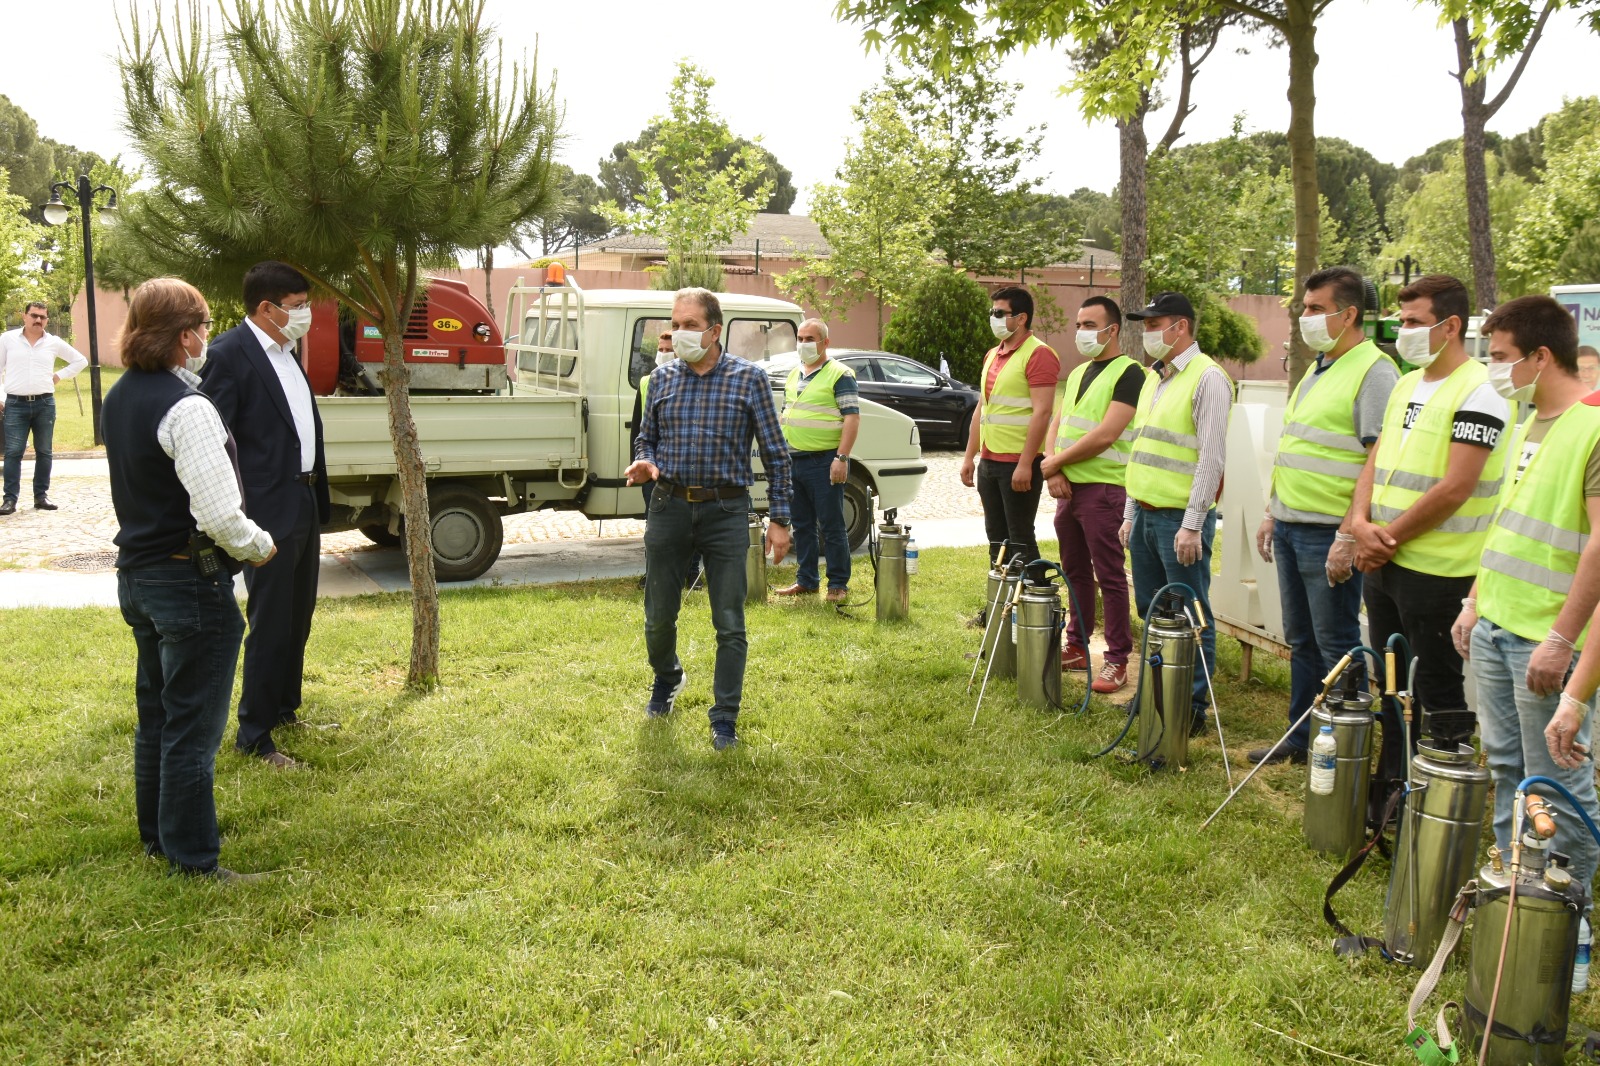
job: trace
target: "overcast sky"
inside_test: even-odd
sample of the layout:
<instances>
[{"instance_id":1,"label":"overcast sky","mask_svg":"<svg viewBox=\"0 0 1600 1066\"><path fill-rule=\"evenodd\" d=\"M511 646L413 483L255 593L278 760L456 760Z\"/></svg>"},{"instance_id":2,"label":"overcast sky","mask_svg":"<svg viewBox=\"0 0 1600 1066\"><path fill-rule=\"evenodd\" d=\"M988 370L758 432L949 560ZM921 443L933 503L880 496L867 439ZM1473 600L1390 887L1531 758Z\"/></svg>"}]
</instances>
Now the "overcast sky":
<instances>
[{"instance_id":1,"label":"overcast sky","mask_svg":"<svg viewBox=\"0 0 1600 1066\"><path fill-rule=\"evenodd\" d=\"M713 72L715 105L738 135L758 136L793 173L802 209L809 186L831 178L851 129L850 105L882 74L884 59L863 52L859 29L832 20L833 0L705 0L681 7L652 0L590 0L576 5L489 0L488 9L511 53L537 48L541 70L555 75L566 107L564 162L590 174L615 142L631 138L661 110L678 58L689 57ZM1435 25L1435 8L1400 0L1334 0L1318 28L1317 133L1344 138L1395 164L1461 131L1451 34ZM127 5L113 0L54 0L10 24L52 31L49 48L12 40L0 65L0 91L31 113L47 136L107 155L127 151L115 57L121 43L115 20ZM1074 99L1057 94L1069 76L1063 56L1036 51L1013 61L1009 75L1026 86L1017 98L1017 124L1047 124L1040 169L1045 189L1067 193L1083 185L1109 192L1117 177L1116 133L1109 123L1084 124ZM1287 52L1265 46L1263 37L1238 34L1225 40L1199 75L1185 141L1200 141L1226 135L1234 115L1243 113L1247 130L1286 129ZM1600 42L1564 13L1555 17L1515 93L1490 128L1508 134L1521 132L1567 97L1596 92L1595 61ZM1159 113L1147 123L1153 138L1165 129L1168 116Z\"/></svg>"}]
</instances>

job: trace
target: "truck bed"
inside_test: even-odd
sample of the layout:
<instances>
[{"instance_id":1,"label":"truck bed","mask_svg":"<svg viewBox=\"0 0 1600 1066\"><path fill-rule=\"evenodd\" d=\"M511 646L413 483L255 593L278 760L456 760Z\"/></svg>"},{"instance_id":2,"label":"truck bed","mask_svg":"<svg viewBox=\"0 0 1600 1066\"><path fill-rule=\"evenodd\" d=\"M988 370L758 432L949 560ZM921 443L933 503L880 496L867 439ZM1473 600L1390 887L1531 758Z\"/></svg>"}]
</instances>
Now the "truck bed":
<instances>
[{"instance_id":1,"label":"truck bed","mask_svg":"<svg viewBox=\"0 0 1600 1066\"><path fill-rule=\"evenodd\" d=\"M476 396L412 396L410 401L428 475L500 473L528 476L554 476L558 470L582 468L586 461L583 402L579 396L548 395ZM389 424L387 398L380 397L318 397L316 401L323 423L329 481L396 474Z\"/></svg>"}]
</instances>

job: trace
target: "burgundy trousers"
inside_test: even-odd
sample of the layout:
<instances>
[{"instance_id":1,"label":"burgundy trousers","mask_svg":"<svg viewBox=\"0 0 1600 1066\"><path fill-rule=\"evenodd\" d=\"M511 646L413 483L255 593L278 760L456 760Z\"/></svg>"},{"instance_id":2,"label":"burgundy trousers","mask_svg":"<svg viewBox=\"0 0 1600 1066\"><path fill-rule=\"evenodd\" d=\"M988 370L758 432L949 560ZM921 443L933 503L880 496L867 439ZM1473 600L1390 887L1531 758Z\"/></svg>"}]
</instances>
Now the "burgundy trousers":
<instances>
[{"instance_id":1,"label":"burgundy trousers","mask_svg":"<svg viewBox=\"0 0 1600 1066\"><path fill-rule=\"evenodd\" d=\"M1124 552L1118 537L1126 501L1125 489L1120 485L1088 483L1073 485L1070 500L1058 500L1054 524L1058 537L1062 569L1080 611L1074 613L1066 635L1069 643L1086 648L1095 625L1095 598L1097 581L1103 603L1104 625L1107 644L1106 662L1125 666L1132 652L1129 594Z\"/></svg>"}]
</instances>

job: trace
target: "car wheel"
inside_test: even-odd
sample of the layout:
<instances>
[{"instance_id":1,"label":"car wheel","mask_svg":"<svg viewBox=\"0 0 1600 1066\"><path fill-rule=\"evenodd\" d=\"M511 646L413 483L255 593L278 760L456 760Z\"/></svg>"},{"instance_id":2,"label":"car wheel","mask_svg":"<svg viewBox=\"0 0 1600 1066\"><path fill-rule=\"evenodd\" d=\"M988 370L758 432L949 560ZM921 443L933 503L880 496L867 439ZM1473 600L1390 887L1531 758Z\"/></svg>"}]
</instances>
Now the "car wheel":
<instances>
[{"instance_id":1,"label":"car wheel","mask_svg":"<svg viewBox=\"0 0 1600 1066\"><path fill-rule=\"evenodd\" d=\"M844 518L850 551L858 551L867 540L873 520L872 499L871 492L866 480L853 474L844 485Z\"/></svg>"},{"instance_id":2,"label":"car wheel","mask_svg":"<svg viewBox=\"0 0 1600 1066\"><path fill-rule=\"evenodd\" d=\"M480 492L464 484L448 483L429 485L429 500L433 552L437 579L444 581L471 580L483 574L497 559L503 543L503 527L498 509Z\"/></svg>"}]
</instances>

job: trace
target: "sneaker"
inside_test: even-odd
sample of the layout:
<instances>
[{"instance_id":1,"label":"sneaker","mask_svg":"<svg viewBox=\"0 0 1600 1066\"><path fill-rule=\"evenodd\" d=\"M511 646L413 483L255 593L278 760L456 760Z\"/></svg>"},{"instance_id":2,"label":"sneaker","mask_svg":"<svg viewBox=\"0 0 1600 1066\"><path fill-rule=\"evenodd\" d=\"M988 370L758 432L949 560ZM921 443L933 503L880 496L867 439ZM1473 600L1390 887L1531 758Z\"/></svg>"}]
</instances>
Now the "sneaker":
<instances>
[{"instance_id":1,"label":"sneaker","mask_svg":"<svg viewBox=\"0 0 1600 1066\"><path fill-rule=\"evenodd\" d=\"M59 509L57 505L51 502L46 493L35 494L34 503L34 509L39 510L53 511Z\"/></svg>"},{"instance_id":2,"label":"sneaker","mask_svg":"<svg viewBox=\"0 0 1600 1066\"><path fill-rule=\"evenodd\" d=\"M1062 647L1061 658L1061 666L1063 670L1082 670L1087 668L1089 664L1086 649L1081 646L1073 644L1068 644Z\"/></svg>"},{"instance_id":3,"label":"sneaker","mask_svg":"<svg viewBox=\"0 0 1600 1066\"><path fill-rule=\"evenodd\" d=\"M1274 765L1287 762L1293 765L1305 765L1307 761L1307 750L1281 743L1275 750L1269 747L1258 748L1248 751L1247 758L1253 764L1261 764Z\"/></svg>"},{"instance_id":4,"label":"sneaker","mask_svg":"<svg viewBox=\"0 0 1600 1066\"><path fill-rule=\"evenodd\" d=\"M676 683L666 684L658 677L653 684L652 694L646 708L647 717L654 719L669 716L675 708L675 700L686 687L686 671L681 670Z\"/></svg>"},{"instance_id":5,"label":"sneaker","mask_svg":"<svg viewBox=\"0 0 1600 1066\"><path fill-rule=\"evenodd\" d=\"M1127 682L1127 672L1126 665L1104 662L1099 674L1090 686L1093 692L1104 694L1113 693L1123 688Z\"/></svg>"},{"instance_id":6,"label":"sneaker","mask_svg":"<svg viewBox=\"0 0 1600 1066\"><path fill-rule=\"evenodd\" d=\"M714 729L712 733L712 745L714 750L720 752L736 746L739 742L736 734L730 730L725 732Z\"/></svg>"}]
</instances>

